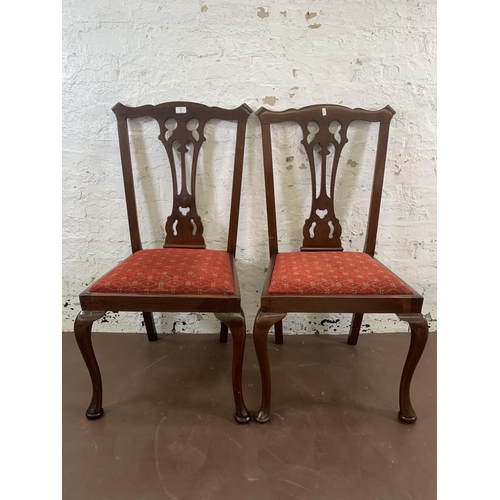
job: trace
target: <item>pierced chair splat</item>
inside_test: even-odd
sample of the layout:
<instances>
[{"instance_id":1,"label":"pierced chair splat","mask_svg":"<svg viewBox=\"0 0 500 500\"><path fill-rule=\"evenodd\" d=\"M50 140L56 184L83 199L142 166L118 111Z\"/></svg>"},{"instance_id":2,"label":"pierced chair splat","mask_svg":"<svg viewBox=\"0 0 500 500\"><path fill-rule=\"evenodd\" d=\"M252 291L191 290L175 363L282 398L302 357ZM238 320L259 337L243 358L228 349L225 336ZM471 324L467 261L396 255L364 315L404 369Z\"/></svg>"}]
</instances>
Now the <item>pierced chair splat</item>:
<instances>
[{"instance_id":1,"label":"pierced chair splat","mask_svg":"<svg viewBox=\"0 0 500 500\"><path fill-rule=\"evenodd\" d=\"M119 141L132 252L130 256L96 281L80 294L81 311L75 319L75 336L91 377L93 390L92 400L86 414L90 420L103 416L101 376L91 341L92 324L108 311L131 311L142 312L149 340L158 340L152 312L211 312L222 322L220 342L226 342L229 328L233 339L232 383L236 409L235 418L240 423L248 422L251 417L245 406L242 393L242 365L246 334L245 318L241 305L241 298L235 266L235 257L240 201L246 122L252 111L245 103L235 109L226 109L189 102L169 102L132 108L119 103L112 107L117 119ZM163 248L142 249L134 185L128 125L128 121L137 118L155 119L159 127L159 138L165 149L172 176L173 208L165 223L166 234ZM226 251L206 249L203 225L196 206L196 177L199 154L205 140L205 126L209 120L237 122L232 190L229 218L229 227ZM167 127L166 123L175 120L175 127ZM176 159L181 167L176 169ZM197 123L194 129L189 123ZM190 171L186 166L191 161Z\"/></svg>"},{"instance_id":2,"label":"pierced chair splat","mask_svg":"<svg viewBox=\"0 0 500 500\"><path fill-rule=\"evenodd\" d=\"M271 383L267 344L268 330L274 325L276 343L283 343L282 322L287 313L353 313L348 345L356 345L364 313L393 313L410 324L411 342L401 380L399 399L400 404L399 419L410 424L417 419L410 400L410 385L413 374L427 341L428 325L422 313L423 297L374 258L390 124L395 111L389 106L377 111L333 105L313 105L307 107L276 112L261 107L256 113L261 123L270 261L261 296L261 304L254 323L254 341L260 366L262 381L262 400L260 408L253 418L262 424L270 419ZM342 227L335 213L335 183L342 150L348 139L347 133L351 123L358 120L379 123L378 138L365 244L363 252L344 252L341 239ZM281 148L278 135L271 137L271 125L281 126L285 122L293 122L299 125L300 142L305 149L310 168L312 191L311 211L303 227L303 242L300 251L279 253L273 166L273 146ZM330 181L327 187L327 172L330 168ZM319 166L314 162L319 158ZM338 128L332 127L335 121Z\"/></svg>"}]
</instances>

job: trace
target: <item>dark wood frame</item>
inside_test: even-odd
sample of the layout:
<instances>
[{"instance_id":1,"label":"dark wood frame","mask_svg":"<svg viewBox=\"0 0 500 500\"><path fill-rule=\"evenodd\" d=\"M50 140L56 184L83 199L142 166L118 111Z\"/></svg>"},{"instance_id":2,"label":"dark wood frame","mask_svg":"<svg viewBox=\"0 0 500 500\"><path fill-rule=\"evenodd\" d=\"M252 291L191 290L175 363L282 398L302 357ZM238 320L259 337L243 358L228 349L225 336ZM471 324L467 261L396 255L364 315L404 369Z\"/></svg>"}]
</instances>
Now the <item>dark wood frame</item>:
<instances>
[{"instance_id":1,"label":"dark wood frame","mask_svg":"<svg viewBox=\"0 0 500 500\"><path fill-rule=\"evenodd\" d=\"M245 318L241 306L241 298L235 265L235 257L240 201L246 125L251 109L245 104L231 110L189 102L168 102L152 106L129 107L119 103L113 107L117 122L132 253L142 249L134 188L128 126L128 119L147 117L157 120L160 130L159 139L164 145L171 168L173 193L173 209L166 223L165 248L206 248L203 236L203 226L196 210L196 170L199 150L205 140L204 127L209 120L214 119L237 122L232 191L227 248L231 263L235 291L234 295L183 295L120 293L92 293L89 287L80 294L81 311L76 317L74 329L77 342L89 371L92 382L93 394L86 416L91 420L103 416L101 376L91 341L91 326L109 310L142 312L149 340L158 340L152 312L212 312L221 322L220 342L227 342L228 328L232 332L233 342L232 382L236 409L235 418L239 423L246 423L252 418L244 403L242 391L242 366L246 336ZM188 146L193 148L193 156L189 191L185 161ZM181 182L177 182L174 153L174 146L180 154L181 166ZM171 118L175 119L177 124L176 130L168 131L164 122ZM186 126L193 118L199 122L195 133ZM172 227L177 220L175 231Z\"/></svg>"},{"instance_id":2,"label":"dark wood frame","mask_svg":"<svg viewBox=\"0 0 500 500\"><path fill-rule=\"evenodd\" d=\"M356 346L364 313L395 313L400 319L409 323L411 331L411 341L401 380L399 398L400 404L399 419L406 423L414 423L417 417L410 400L410 386L413 373L425 347L428 335L428 324L422 313L423 297L410 287L413 293L409 295L314 295L269 294L268 290L276 259L279 252L275 201L271 130L271 124L293 121L300 125L303 135L302 143L306 149L311 169L312 192L311 215L305 222L303 231L304 241L301 251L343 251L340 238L342 229L334 211L335 180L341 151L347 140L347 131L351 122L358 120L380 123L368 220L368 227L363 252L374 258L390 123L395 111L389 106L377 111L323 104L276 112L261 107L256 113L261 123L269 242L270 261L261 296L261 304L254 323L254 342L260 366L262 381L262 399L261 406L254 416L256 422L265 423L270 419L271 383L267 344L268 331L274 324L276 344L284 343L282 321L288 312L353 313L348 343ZM330 153L330 145L334 145L330 193L326 189L326 158ZM316 193L316 172L313 153L314 147L318 147L321 160L320 193ZM308 125L313 120L319 127L319 131L308 141ZM332 120L340 123L340 129L336 136L328 130ZM328 217L334 227L333 237L329 236L327 221ZM327 211L330 216L322 218L316 215L316 210ZM315 238L310 238L309 227L315 222Z\"/></svg>"}]
</instances>

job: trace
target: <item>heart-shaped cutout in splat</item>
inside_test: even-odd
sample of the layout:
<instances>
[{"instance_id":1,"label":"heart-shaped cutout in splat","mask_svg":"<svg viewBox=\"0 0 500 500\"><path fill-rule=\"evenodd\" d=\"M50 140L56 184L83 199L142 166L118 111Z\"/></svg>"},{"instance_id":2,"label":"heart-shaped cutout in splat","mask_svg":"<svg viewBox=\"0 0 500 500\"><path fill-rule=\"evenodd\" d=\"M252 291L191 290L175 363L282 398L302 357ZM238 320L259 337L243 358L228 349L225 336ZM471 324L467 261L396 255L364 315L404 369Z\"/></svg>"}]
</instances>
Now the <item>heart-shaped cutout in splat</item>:
<instances>
[{"instance_id":1,"label":"heart-shaped cutout in splat","mask_svg":"<svg viewBox=\"0 0 500 500\"><path fill-rule=\"evenodd\" d=\"M328 214L328 210L327 209L323 209L323 210L318 209L317 208L316 213L320 219L324 219L327 214Z\"/></svg>"},{"instance_id":2,"label":"heart-shaped cutout in splat","mask_svg":"<svg viewBox=\"0 0 500 500\"><path fill-rule=\"evenodd\" d=\"M183 216L185 216L190 212L190 208L188 207L179 207L179 211L181 212Z\"/></svg>"}]
</instances>

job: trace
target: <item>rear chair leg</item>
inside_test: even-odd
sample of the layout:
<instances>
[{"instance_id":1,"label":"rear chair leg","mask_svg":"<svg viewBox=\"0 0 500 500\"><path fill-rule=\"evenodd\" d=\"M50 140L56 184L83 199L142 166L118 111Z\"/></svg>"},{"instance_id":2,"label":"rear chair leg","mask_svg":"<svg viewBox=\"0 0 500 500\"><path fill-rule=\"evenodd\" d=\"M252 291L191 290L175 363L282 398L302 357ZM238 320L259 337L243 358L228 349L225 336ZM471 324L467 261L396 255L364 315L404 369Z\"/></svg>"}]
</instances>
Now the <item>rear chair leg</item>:
<instances>
[{"instance_id":1,"label":"rear chair leg","mask_svg":"<svg viewBox=\"0 0 500 500\"><path fill-rule=\"evenodd\" d=\"M363 317L363 313L354 313L352 317L351 327L347 341L348 345L356 345L357 343L361 326Z\"/></svg>"},{"instance_id":2,"label":"rear chair leg","mask_svg":"<svg viewBox=\"0 0 500 500\"><path fill-rule=\"evenodd\" d=\"M271 385L271 379L267 345L267 338L269 330L273 324L280 322L287 314L281 314L266 312L259 309L254 324L253 337L260 368L262 385L262 397L261 406L257 413L255 413L254 418L257 422L262 423L269 421L270 417Z\"/></svg>"},{"instance_id":3,"label":"rear chair leg","mask_svg":"<svg viewBox=\"0 0 500 500\"><path fill-rule=\"evenodd\" d=\"M244 353L246 338L246 326L244 314L242 310L238 313L215 313L215 316L224 324L226 331L229 327L231 331L233 342L232 380L233 388L233 392L236 410L234 417L237 422L243 424L251 421L251 415L245 405L243 396L242 381L242 372Z\"/></svg>"},{"instance_id":4,"label":"rear chair leg","mask_svg":"<svg viewBox=\"0 0 500 500\"><path fill-rule=\"evenodd\" d=\"M143 312L144 323L145 323L147 334L149 341L157 341L158 339L152 312Z\"/></svg>"},{"instance_id":5,"label":"rear chair leg","mask_svg":"<svg viewBox=\"0 0 500 500\"><path fill-rule=\"evenodd\" d=\"M413 374L424 350L428 337L428 325L424 316L420 313L409 313L407 314L397 314L400 319L409 323L411 331L411 340L409 350L403 370L400 386L399 401L400 399L400 410L397 417L404 423L415 423L417 416L412 406L410 398L410 386Z\"/></svg>"},{"instance_id":6,"label":"rear chair leg","mask_svg":"<svg viewBox=\"0 0 500 500\"><path fill-rule=\"evenodd\" d=\"M86 417L91 420L100 418L104 412L102 406L102 382L99 367L94 352L91 340L91 330L94 322L102 317L106 313L101 311L81 311L77 316L75 320L74 329L75 336L80 350L88 369L92 382L93 392L91 401L86 413Z\"/></svg>"},{"instance_id":7,"label":"rear chair leg","mask_svg":"<svg viewBox=\"0 0 500 500\"><path fill-rule=\"evenodd\" d=\"M275 344L283 344L283 327L282 320L280 320L274 325L275 337Z\"/></svg>"}]
</instances>

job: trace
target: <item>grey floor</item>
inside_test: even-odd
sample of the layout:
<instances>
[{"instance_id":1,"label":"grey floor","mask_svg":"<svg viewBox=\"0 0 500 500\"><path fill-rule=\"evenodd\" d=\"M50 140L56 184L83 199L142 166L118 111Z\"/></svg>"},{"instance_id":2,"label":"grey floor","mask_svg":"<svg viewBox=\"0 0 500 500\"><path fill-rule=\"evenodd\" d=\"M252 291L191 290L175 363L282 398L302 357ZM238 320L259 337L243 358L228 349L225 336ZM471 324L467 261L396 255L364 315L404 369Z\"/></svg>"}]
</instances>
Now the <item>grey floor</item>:
<instances>
[{"instance_id":1,"label":"grey floor","mask_svg":"<svg viewBox=\"0 0 500 500\"><path fill-rule=\"evenodd\" d=\"M284 345L269 344L273 384L272 420L268 423L239 425L234 421L231 382L231 343L220 344L216 335L162 335L157 343L149 343L145 334L94 334L94 344L103 377L105 415L98 421L88 421L84 416L91 394L90 379L72 334L64 333L63 340L63 499L95 499L272 500L373 499L436 499L436 335L432 333L413 380L412 401L419 418L414 425L404 425L397 420L399 379L409 343L409 334L364 334L356 347L346 345L346 336L286 336ZM244 393L248 409L257 410L260 400L260 377L251 335L246 346L244 374Z\"/></svg>"}]
</instances>

